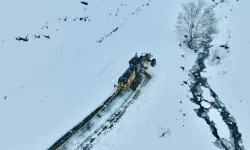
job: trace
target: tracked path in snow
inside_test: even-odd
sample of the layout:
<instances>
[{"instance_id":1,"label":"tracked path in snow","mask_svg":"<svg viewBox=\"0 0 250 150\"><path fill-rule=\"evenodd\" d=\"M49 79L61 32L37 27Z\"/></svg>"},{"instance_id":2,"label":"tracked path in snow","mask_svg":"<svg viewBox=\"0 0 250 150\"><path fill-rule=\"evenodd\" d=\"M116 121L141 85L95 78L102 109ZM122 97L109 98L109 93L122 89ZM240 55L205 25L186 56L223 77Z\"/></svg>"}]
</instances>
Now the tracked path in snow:
<instances>
[{"instance_id":1,"label":"tracked path in snow","mask_svg":"<svg viewBox=\"0 0 250 150\"><path fill-rule=\"evenodd\" d=\"M88 150L92 148L94 144L98 142L100 138L113 128L115 124L119 121L127 109L134 101L139 95L141 90L152 77L147 73L145 72L141 75L143 76L143 80L137 90L133 92L132 90L128 91L120 91L116 92L111 96L99 107L88 116L81 122L73 128L52 145L48 150Z\"/></svg>"},{"instance_id":2,"label":"tracked path in snow","mask_svg":"<svg viewBox=\"0 0 250 150\"><path fill-rule=\"evenodd\" d=\"M208 58L209 54L210 45L206 43L202 52L199 53L195 64L190 71L189 75L191 79L190 86L190 93L191 91L193 97L189 99L194 103L199 106L199 108L194 110L195 111L199 117L204 119L207 124L208 124L213 135L217 140L214 144L218 147L227 150L244 150L243 142L241 137L242 137L241 133L239 132L237 124L234 117L232 116L218 96L209 85L207 78L201 76L201 72L206 68L204 61ZM217 110L226 126L227 126L230 132L230 139L221 138L218 133L219 133L220 129L216 127L216 122L212 121L208 113L211 109L213 109ZM207 100L203 97L203 92L201 88L202 87L209 89L211 97L215 100L211 102ZM210 104L211 105L208 109L202 106L202 102L205 102Z\"/></svg>"},{"instance_id":3,"label":"tracked path in snow","mask_svg":"<svg viewBox=\"0 0 250 150\"><path fill-rule=\"evenodd\" d=\"M90 150L100 139L103 136L113 128L116 123L118 123L118 122L126 111L128 107L132 104L133 104L134 100L136 100L139 95L141 90L147 83L151 78L151 76L150 75L146 73L146 77L143 81L139 88L134 92L129 95L127 100L124 103L120 109L119 109L114 113L112 115L109 119L91 134L76 150Z\"/></svg>"},{"instance_id":4,"label":"tracked path in snow","mask_svg":"<svg viewBox=\"0 0 250 150\"><path fill-rule=\"evenodd\" d=\"M102 105L98 107L90 114L74 127L69 131L65 134L52 145L48 150L58 150L63 148L65 144L66 144L76 135L80 133L78 132L82 132L89 129L92 119L96 116L103 110L105 109L105 106L109 104L112 100L116 98L117 94L118 96L120 92L118 89L113 95L108 98Z\"/></svg>"}]
</instances>

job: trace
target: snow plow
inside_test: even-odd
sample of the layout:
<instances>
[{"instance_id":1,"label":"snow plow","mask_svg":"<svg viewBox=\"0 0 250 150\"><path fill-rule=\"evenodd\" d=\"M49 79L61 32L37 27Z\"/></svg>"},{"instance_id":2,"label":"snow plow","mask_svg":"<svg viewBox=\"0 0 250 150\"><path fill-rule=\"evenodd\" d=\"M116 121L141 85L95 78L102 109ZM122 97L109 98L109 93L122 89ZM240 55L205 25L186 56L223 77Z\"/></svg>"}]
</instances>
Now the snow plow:
<instances>
[{"instance_id":1,"label":"snow plow","mask_svg":"<svg viewBox=\"0 0 250 150\"><path fill-rule=\"evenodd\" d=\"M139 84L141 84L142 80L142 78L141 73L145 72L148 68L146 65L149 63L151 63L151 65L153 68L156 64L156 60L155 58L151 58L153 57L151 53L142 53L144 54L139 57L138 58L137 53L129 62L129 67L125 72L119 79L118 81L118 85L114 85L120 90L127 90L130 88L134 90L136 90Z\"/></svg>"},{"instance_id":2,"label":"snow plow","mask_svg":"<svg viewBox=\"0 0 250 150\"><path fill-rule=\"evenodd\" d=\"M82 149L91 149L95 142L101 134L112 128L122 116L126 110L140 94L141 90L147 83L152 77L151 75L146 72L150 66L154 67L156 64L156 60L151 53L142 53L142 55L138 57L137 54L131 59L129 61L129 66L125 72L118 79L118 84L113 86L116 88L114 93L109 97L98 107L90 114L69 131L65 134L52 145L48 150L56 150L77 149L75 150ZM96 123L99 126L95 126Z\"/></svg>"}]
</instances>

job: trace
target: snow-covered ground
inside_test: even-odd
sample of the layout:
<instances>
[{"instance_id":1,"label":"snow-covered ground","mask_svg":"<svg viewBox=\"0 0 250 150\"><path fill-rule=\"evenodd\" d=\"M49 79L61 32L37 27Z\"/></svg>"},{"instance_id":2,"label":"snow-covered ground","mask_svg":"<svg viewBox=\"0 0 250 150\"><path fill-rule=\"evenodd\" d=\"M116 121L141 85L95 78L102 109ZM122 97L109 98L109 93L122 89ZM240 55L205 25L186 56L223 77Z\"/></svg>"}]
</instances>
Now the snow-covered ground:
<instances>
[{"instance_id":1,"label":"snow-covered ground","mask_svg":"<svg viewBox=\"0 0 250 150\"><path fill-rule=\"evenodd\" d=\"M122 74L128 66L128 60L137 52L146 52L153 51L154 47L143 47L145 41L148 37L138 40L145 35L135 35L133 25L121 27L126 35L121 33L104 39L102 43L97 42L123 23L130 19L131 21L136 20L136 15L141 13L136 11L138 7L142 7L141 11L148 9L147 1L130 2L122 1L108 1L104 2L98 1L90 1L87 6L80 3L80 1L45 1L35 2L26 0L21 2L15 2L16 9L10 6L14 3L10 2L1 1L1 39L0 48L1 52L0 59L1 76L0 81L0 94L2 98L0 105L0 117L2 121L0 131L1 135L0 138L2 149L11 150L16 148L26 150L26 149L35 150L46 149L75 125L89 114L109 96L113 90L113 86L117 81L118 76ZM17 41L15 37L24 37L28 34L29 42ZM80 19L86 17L90 19L85 21ZM50 39L45 38L44 35L50 36ZM35 35L41 37L35 39ZM116 17L117 10L119 13ZM66 21L63 20L67 17Z\"/></svg>"},{"instance_id":2,"label":"snow-covered ground","mask_svg":"<svg viewBox=\"0 0 250 150\"><path fill-rule=\"evenodd\" d=\"M220 33L214 42L215 47L213 51L217 48L220 60L214 60L218 63L212 63L212 56L206 61L207 65L206 73L203 75L209 78L208 83L209 81L211 87L216 91L220 98L231 113L234 117L238 125L239 130L242 134L242 139L244 143L245 148L248 149L250 148L250 105L250 98L249 94L250 88L249 89L250 82L249 78L250 74L248 65L250 64L249 58L250 40L247 35L250 33L249 25L250 27L250 21L249 17L247 17L250 13L249 6L250 8L250 2L246 0L240 1L231 1L225 4L221 4L216 8L216 12L221 19L220 24ZM226 45L230 48L227 49L219 47L221 45Z\"/></svg>"},{"instance_id":3,"label":"snow-covered ground","mask_svg":"<svg viewBox=\"0 0 250 150\"><path fill-rule=\"evenodd\" d=\"M24 150L43 150L48 148L58 139L94 110L98 106L114 91L113 85L128 66L128 60L137 52L151 52L157 60L157 65L149 71L154 77L145 87L137 100L128 109L117 125L95 145L93 149L98 150L107 149L111 150L136 149L197 149L209 150L218 149L213 143L215 139L205 121L198 117L193 109L199 108L191 102L189 89L184 81L189 79L188 74L195 62L197 56L188 49L179 46L180 41L175 31L176 18L181 8L181 3L188 0L175 1L159 0L116 1L112 0L102 1L96 0L88 1L88 5L83 4L79 1L53 1L45 0L37 2L31 0L17 1L0 1L0 67L1 71L0 80L0 114L0 149L9 150L17 149ZM208 77L210 86L214 89L236 120L246 149L250 148L249 125L250 127L250 104L248 92L249 74L247 67L248 61L247 56L250 43L246 35L249 31L250 19L247 22L250 2L243 0L220 4L216 8L217 15L221 18L220 27L221 33L215 37L215 43L219 45L228 43L230 53L222 53L226 56L220 64L211 66L210 60L206 61L207 68L204 76ZM221 129L218 133L224 138L228 138L229 134L217 112L212 111L208 113ZM212 101L208 90L202 94ZM28 41L18 41L19 36L25 39L26 34ZM204 107L209 107L209 103L203 103Z\"/></svg>"}]
</instances>

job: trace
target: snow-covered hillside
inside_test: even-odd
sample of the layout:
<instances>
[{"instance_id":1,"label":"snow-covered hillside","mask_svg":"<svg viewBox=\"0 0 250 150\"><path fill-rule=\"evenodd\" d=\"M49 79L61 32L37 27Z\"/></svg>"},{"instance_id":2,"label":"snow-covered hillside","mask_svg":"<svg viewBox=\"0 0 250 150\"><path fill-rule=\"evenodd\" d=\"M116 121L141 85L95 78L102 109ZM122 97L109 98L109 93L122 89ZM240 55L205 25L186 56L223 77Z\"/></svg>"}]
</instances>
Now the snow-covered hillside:
<instances>
[{"instance_id":1,"label":"snow-covered hillside","mask_svg":"<svg viewBox=\"0 0 250 150\"><path fill-rule=\"evenodd\" d=\"M180 40L175 30L176 19L182 4L188 0L175 1L165 0L122 0L116 1L112 0L72 1L68 0L60 1L51 1L47 0L39 1L26 0L22 1L6 1L0 0L0 67L1 71L0 80L0 137L0 148L6 150L42 150L47 149L62 136L82 120L111 95L119 76L128 68L128 61L136 53L151 52L157 60L157 66L148 71L154 76L143 89L139 97L128 109L112 130L97 140L93 150L154 149L201 149L205 150L220 149L214 143L216 139L207 123L194 112L200 107L189 100L192 96L189 85L193 82L189 75L198 55L187 48L179 46ZM250 43L246 35L249 31L250 20L248 18L250 2L246 0L221 2L215 7L216 15L220 18L219 27L220 32L215 38L211 51L217 50L222 60L213 60L212 54L205 62L207 68L201 74L206 77L209 84L235 120L239 131L242 135L244 149L250 149L250 129L250 98L248 94L248 74L247 67L248 61L247 56ZM210 110L208 115L215 125L220 137L228 139L232 138L227 126L216 110ZM203 88L203 97L212 98L207 90ZM203 102L203 106L209 108L210 104ZM218 1L207 0L212 5ZM222 45L227 45L230 49L225 49Z\"/></svg>"}]
</instances>

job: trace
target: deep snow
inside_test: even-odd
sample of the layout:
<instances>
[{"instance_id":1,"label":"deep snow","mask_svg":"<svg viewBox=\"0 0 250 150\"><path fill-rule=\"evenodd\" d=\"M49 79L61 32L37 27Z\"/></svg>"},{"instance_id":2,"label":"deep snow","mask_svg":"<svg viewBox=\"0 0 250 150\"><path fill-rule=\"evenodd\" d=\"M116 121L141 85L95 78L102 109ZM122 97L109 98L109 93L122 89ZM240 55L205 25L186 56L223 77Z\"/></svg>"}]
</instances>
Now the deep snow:
<instances>
[{"instance_id":1,"label":"deep snow","mask_svg":"<svg viewBox=\"0 0 250 150\"><path fill-rule=\"evenodd\" d=\"M23 150L44 150L50 146L65 133L90 113L108 97L113 91L113 85L128 66L128 60L137 52L151 52L157 60L157 66L149 71L155 76L147 85L133 105L129 108L118 124L95 145L96 150L107 149L111 150L134 149L201 149L207 150L218 149L213 143L215 139L206 123L202 119L197 117L194 110L197 106L190 102L190 91L183 81L187 81L189 71L194 64L197 56L185 47L179 47L180 40L175 32L175 24L178 13L181 9L181 3L186 1L143 0L133 1L113 0L101 1L95 0L89 1L87 6L78 1L33 1L29 0L19 1L1 1L0 3L0 67L1 71L0 80L0 114L0 141L1 149L8 150L18 149ZM249 20L245 15L249 14L249 2L242 0L219 4L216 8L217 15L221 18L220 27L221 33L215 37L214 45L229 44L230 52L222 53L225 58L220 64L211 66L210 59L205 63L208 67L203 75L209 78L208 82L217 93L235 118L242 136L245 148L250 148L249 125L250 127L250 105L248 92L249 74L247 70L248 58L249 40L245 34L249 32ZM222 137L228 137L228 132L216 113L211 112L213 118L219 125ZM27 41L19 41L14 38L29 36ZM206 98L210 93L206 92ZM50 39L44 37L49 35ZM184 66L184 71L180 68Z\"/></svg>"}]
</instances>

